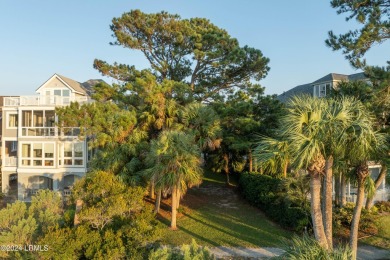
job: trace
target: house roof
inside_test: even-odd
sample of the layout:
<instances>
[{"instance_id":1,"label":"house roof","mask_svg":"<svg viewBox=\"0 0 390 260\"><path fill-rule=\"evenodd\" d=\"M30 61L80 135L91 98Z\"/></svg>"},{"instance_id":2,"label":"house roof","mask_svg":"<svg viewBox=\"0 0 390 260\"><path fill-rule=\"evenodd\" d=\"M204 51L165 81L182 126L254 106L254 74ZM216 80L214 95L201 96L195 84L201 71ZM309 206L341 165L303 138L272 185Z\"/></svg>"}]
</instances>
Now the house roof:
<instances>
[{"instance_id":1,"label":"house roof","mask_svg":"<svg viewBox=\"0 0 390 260\"><path fill-rule=\"evenodd\" d=\"M294 96L307 94L312 95L313 93L313 91L312 84L311 83L307 84L299 85L285 92L277 97L278 100L284 103L285 102L289 101L287 100Z\"/></svg>"},{"instance_id":2,"label":"house roof","mask_svg":"<svg viewBox=\"0 0 390 260\"><path fill-rule=\"evenodd\" d=\"M353 81L358 80L362 80L367 79L366 75L362 72L360 73L352 74L348 76L348 79Z\"/></svg>"},{"instance_id":3,"label":"house roof","mask_svg":"<svg viewBox=\"0 0 390 260\"><path fill-rule=\"evenodd\" d=\"M82 94L87 94L87 91L86 91L81 83L69 78L62 76L63 75L55 74L59 77L67 84L77 92L84 93Z\"/></svg>"},{"instance_id":4,"label":"house roof","mask_svg":"<svg viewBox=\"0 0 390 260\"><path fill-rule=\"evenodd\" d=\"M54 77L56 77L64 83L75 91L82 94L90 96L91 95L93 86L104 81L100 79L91 79L83 83L74 80L56 73L49 79L38 88L37 91L42 87L50 80Z\"/></svg>"},{"instance_id":5,"label":"house roof","mask_svg":"<svg viewBox=\"0 0 390 260\"><path fill-rule=\"evenodd\" d=\"M324 82L340 80L348 80L348 75L333 73L331 73L317 80L312 83L313 84Z\"/></svg>"}]
</instances>

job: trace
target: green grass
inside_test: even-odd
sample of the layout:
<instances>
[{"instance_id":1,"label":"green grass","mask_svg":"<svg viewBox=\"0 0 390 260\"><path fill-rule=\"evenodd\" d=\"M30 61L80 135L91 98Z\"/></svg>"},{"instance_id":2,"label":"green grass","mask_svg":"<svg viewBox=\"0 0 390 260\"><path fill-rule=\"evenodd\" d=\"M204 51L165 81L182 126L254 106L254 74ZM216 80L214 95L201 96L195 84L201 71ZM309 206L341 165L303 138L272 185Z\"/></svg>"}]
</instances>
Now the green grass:
<instances>
[{"instance_id":1,"label":"green grass","mask_svg":"<svg viewBox=\"0 0 390 260\"><path fill-rule=\"evenodd\" d=\"M213 173L213 172L209 170L205 170L203 178L203 181L207 183L207 182L211 183L220 184L226 184L226 175L221 173ZM238 178L237 174L232 175L231 173L229 176L230 184L233 186L238 186Z\"/></svg>"},{"instance_id":2,"label":"green grass","mask_svg":"<svg viewBox=\"0 0 390 260\"><path fill-rule=\"evenodd\" d=\"M390 249L390 214L385 214L387 215L381 215L376 221L377 224L379 228L378 229L378 234L375 236L373 236L362 239L362 243L363 242L367 244L386 249Z\"/></svg>"},{"instance_id":3,"label":"green grass","mask_svg":"<svg viewBox=\"0 0 390 260\"><path fill-rule=\"evenodd\" d=\"M184 199L180 210L182 215L177 219L178 227L178 231L173 231L168 228L170 221L168 212L160 219L166 226L162 243L165 244L176 245L189 244L194 237L198 244L213 247L219 246L242 247L278 247L283 245L283 239L291 237L291 233L281 228L266 218L258 209L251 206L239 197L234 188L225 186L224 178L222 181L219 176L214 177L209 174L199 189L194 189L190 190Z\"/></svg>"}]
</instances>

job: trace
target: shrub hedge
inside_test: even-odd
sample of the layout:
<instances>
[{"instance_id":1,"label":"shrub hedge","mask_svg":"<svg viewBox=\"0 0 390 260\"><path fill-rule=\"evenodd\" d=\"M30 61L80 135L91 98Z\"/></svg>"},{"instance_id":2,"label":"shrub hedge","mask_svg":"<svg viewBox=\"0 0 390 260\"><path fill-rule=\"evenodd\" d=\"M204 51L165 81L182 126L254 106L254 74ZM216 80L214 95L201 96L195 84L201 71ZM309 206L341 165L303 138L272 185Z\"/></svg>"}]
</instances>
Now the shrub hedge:
<instances>
[{"instance_id":1,"label":"shrub hedge","mask_svg":"<svg viewBox=\"0 0 390 260\"><path fill-rule=\"evenodd\" d=\"M241 174L239 181L240 190L246 200L253 205L259 208L270 218L274 221L287 228L296 231L305 231L310 225L311 218L309 209L302 208L290 201L285 193L279 192L282 180L277 178L257 173L250 173L246 172Z\"/></svg>"}]
</instances>

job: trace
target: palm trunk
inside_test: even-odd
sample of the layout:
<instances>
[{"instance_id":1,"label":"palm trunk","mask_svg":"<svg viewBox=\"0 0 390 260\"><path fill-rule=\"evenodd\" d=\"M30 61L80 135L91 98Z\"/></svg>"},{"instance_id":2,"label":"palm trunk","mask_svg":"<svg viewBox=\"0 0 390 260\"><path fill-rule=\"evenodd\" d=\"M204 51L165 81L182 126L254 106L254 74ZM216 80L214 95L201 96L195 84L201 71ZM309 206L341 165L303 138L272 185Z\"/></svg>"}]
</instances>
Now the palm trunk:
<instances>
[{"instance_id":1,"label":"palm trunk","mask_svg":"<svg viewBox=\"0 0 390 260\"><path fill-rule=\"evenodd\" d=\"M171 229L173 230L177 230L176 220L177 216L177 185L174 185L173 187L171 201L172 201L171 210Z\"/></svg>"},{"instance_id":2,"label":"palm trunk","mask_svg":"<svg viewBox=\"0 0 390 260\"><path fill-rule=\"evenodd\" d=\"M249 149L248 154L249 168L249 172L252 172L253 170L253 162L252 153L251 149Z\"/></svg>"},{"instance_id":3,"label":"palm trunk","mask_svg":"<svg viewBox=\"0 0 390 260\"><path fill-rule=\"evenodd\" d=\"M229 157L227 153L226 152L223 156L224 162L224 169L226 176L226 184L229 185L230 185L229 172Z\"/></svg>"},{"instance_id":4,"label":"palm trunk","mask_svg":"<svg viewBox=\"0 0 390 260\"><path fill-rule=\"evenodd\" d=\"M384 165L383 165L379 174L376 180L375 181L375 192L373 196L369 198L367 198L365 208L368 210L370 210L373 205L373 201L376 191L382 183L386 176L387 171L387 167Z\"/></svg>"},{"instance_id":5,"label":"palm trunk","mask_svg":"<svg viewBox=\"0 0 390 260\"><path fill-rule=\"evenodd\" d=\"M336 176L335 177L335 204L338 208L340 205L340 191L341 181L341 177L342 176L338 175Z\"/></svg>"},{"instance_id":6,"label":"palm trunk","mask_svg":"<svg viewBox=\"0 0 390 260\"><path fill-rule=\"evenodd\" d=\"M254 171L257 172L258 172L258 164L257 159L254 159Z\"/></svg>"},{"instance_id":7,"label":"palm trunk","mask_svg":"<svg viewBox=\"0 0 390 260\"><path fill-rule=\"evenodd\" d=\"M369 175L369 171L368 167L366 163L359 165L356 171L357 175L358 182L357 195L357 199L353 214L352 223L351 222L350 241L350 245L352 252L352 260L356 260L357 252L358 235L360 218L364 200L364 186L365 180Z\"/></svg>"},{"instance_id":8,"label":"palm trunk","mask_svg":"<svg viewBox=\"0 0 390 260\"><path fill-rule=\"evenodd\" d=\"M364 200L364 179L363 178L359 178L358 183L357 195L357 199L353 214L353 217L351 225L350 240L350 246L352 250L352 259L355 260L357 255L357 251L358 235L359 225L361 214L361 212Z\"/></svg>"},{"instance_id":9,"label":"palm trunk","mask_svg":"<svg viewBox=\"0 0 390 260\"><path fill-rule=\"evenodd\" d=\"M154 211L155 213L159 213L161 201L162 192L161 189L158 189L157 191L157 195L155 203L155 207Z\"/></svg>"},{"instance_id":10,"label":"palm trunk","mask_svg":"<svg viewBox=\"0 0 390 260\"><path fill-rule=\"evenodd\" d=\"M311 204L311 213L313 225L314 234L316 239L321 246L326 249L329 249L328 244L324 229L321 207L321 179L320 174L316 173L311 173L310 176L310 182Z\"/></svg>"},{"instance_id":11,"label":"palm trunk","mask_svg":"<svg viewBox=\"0 0 390 260\"><path fill-rule=\"evenodd\" d=\"M325 208L324 217L324 224L325 232L328 244L330 250L333 250L332 224L332 218L333 210L332 206L333 198L333 171L332 166L333 168L333 157L329 156L325 163L325 176L324 180L325 184L324 191L324 210Z\"/></svg>"},{"instance_id":12,"label":"palm trunk","mask_svg":"<svg viewBox=\"0 0 390 260\"><path fill-rule=\"evenodd\" d=\"M150 182L149 191L149 196L151 199L155 199L155 186L154 181L152 181Z\"/></svg>"},{"instance_id":13,"label":"palm trunk","mask_svg":"<svg viewBox=\"0 0 390 260\"><path fill-rule=\"evenodd\" d=\"M178 210L180 206L181 194L181 193L179 189L177 189L177 208Z\"/></svg>"},{"instance_id":14,"label":"palm trunk","mask_svg":"<svg viewBox=\"0 0 390 260\"><path fill-rule=\"evenodd\" d=\"M341 190L340 188L341 192L341 207L344 207L345 206L347 201L346 196L346 177L344 173L341 173Z\"/></svg>"}]
</instances>

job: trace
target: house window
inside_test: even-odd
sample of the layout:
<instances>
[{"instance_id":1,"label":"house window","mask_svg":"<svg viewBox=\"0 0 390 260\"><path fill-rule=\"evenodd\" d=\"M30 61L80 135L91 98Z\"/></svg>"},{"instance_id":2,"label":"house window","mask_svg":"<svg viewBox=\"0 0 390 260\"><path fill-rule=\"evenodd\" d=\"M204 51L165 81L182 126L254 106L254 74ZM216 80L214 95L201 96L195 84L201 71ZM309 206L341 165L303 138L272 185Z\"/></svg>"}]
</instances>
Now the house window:
<instances>
[{"instance_id":1,"label":"house window","mask_svg":"<svg viewBox=\"0 0 390 260\"><path fill-rule=\"evenodd\" d=\"M315 97L326 97L324 96L329 95L332 87L331 83L328 83L324 84L314 85L314 93L313 93Z\"/></svg>"},{"instance_id":2,"label":"house window","mask_svg":"<svg viewBox=\"0 0 390 260\"><path fill-rule=\"evenodd\" d=\"M84 151L83 142L78 142L76 143L64 143L63 148L63 165L66 166L83 166L84 164Z\"/></svg>"},{"instance_id":3,"label":"house window","mask_svg":"<svg viewBox=\"0 0 390 260\"><path fill-rule=\"evenodd\" d=\"M57 96L69 97L70 95L70 90L68 89L57 89L59 90L54 90L54 95Z\"/></svg>"},{"instance_id":4,"label":"house window","mask_svg":"<svg viewBox=\"0 0 390 260\"><path fill-rule=\"evenodd\" d=\"M323 84L319 86L319 97L325 97L326 95L326 86L327 85Z\"/></svg>"},{"instance_id":5,"label":"house window","mask_svg":"<svg viewBox=\"0 0 390 260\"><path fill-rule=\"evenodd\" d=\"M17 141L11 141L11 147L10 151L12 152L16 152L17 150Z\"/></svg>"},{"instance_id":6,"label":"house window","mask_svg":"<svg viewBox=\"0 0 390 260\"><path fill-rule=\"evenodd\" d=\"M54 143L43 143L35 142L33 143L22 143L22 165L25 166L32 166L39 167L46 166L53 167L54 165Z\"/></svg>"},{"instance_id":7,"label":"house window","mask_svg":"<svg viewBox=\"0 0 390 260\"><path fill-rule=\"evenodd\" d=\"M18 125L18 114L14 113L10 114L8 114L8 123L7 127L10 128L16 128Z\"/></svg>"}]
</instances>

